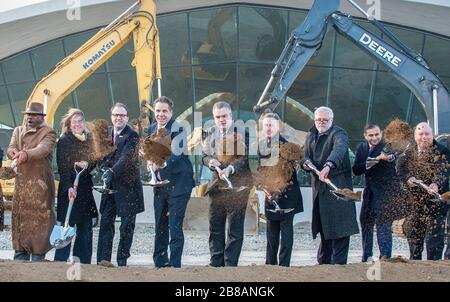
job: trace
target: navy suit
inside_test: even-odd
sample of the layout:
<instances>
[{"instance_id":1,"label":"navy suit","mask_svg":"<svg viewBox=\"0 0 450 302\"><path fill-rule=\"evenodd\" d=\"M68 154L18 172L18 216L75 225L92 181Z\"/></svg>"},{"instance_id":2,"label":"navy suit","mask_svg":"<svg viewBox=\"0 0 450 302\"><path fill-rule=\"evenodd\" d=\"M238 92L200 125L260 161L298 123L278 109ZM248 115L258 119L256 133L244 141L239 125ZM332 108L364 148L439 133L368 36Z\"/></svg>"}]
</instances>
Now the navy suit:
<instances>
[{"instance_id":1,"label":"navy suit","mask_svg":"<svg viewBox=\"0 0 450 302\"><path fill-rule=\"evenodd\" d=\"M294 210L288 213L275 213L268 210L270 209L274 210L275 206L266 202L265 205L265 213L267 220L266 233L267 237L266 260L266 264L285 266L290 266L290 262L293 244L293 220L296 213L303 212L303 202L299 184L297 178L296 170L294 170L291 176L290 183L282 193L281 197L277 201L277 202L281 209L288 209L293 208ZM287 140L283 137L279 135L279 143L287 143ZM268 142L265 140L258 145L271 147ZM271 155L263 156L259 154L259 158L267 158Z\"/></svg>"},{"instance_id":2,"label":"navy suit","mask_svg":"<svg viewBox=\"0 0 450 302\"><path fill-rule=\"evenodd\" d=\"M112 169L114 173L112 184L112 189L117 190L117 194L103 194L101 199L100 210L101 216L97 255L97 262L104 260L111 261L112 248L115 229L115 220L117 215L121 218L120 233L120 238L117 255L117 262L119 266L126 266L130 253L134 232L136 218L136 214L140 213L144 211L144 204L142 184L140 178L139 161L138 156L139 140L139 136L128 124L122 131L119 136L116 150L105 157L101 164L102 167L107 167ZM111 136L114 137L112 132L111 128Z\"/></svg>"},{"instance_id":3,"label":"navy suit","mask_svg":"<svg viewBox=\"0 0 450 302\"><path fill-rule=\"evenodd\" d=\"M392 233L391 229L392 221L383 213L389 213L391 202L400 190L400 183L395 168L395 161L381 161L369 169L366 168L366 162L368 157L374 158L381 154L385 144L381 142L370 151L369 143L366 140L358 145L354 164L352 170L355 175L365 175L365 189L364 187L362 206L360 216L360 220L362 231L362 238L363 252L362 261L365 262L373 255L372 251L373 247L373 234L374 224L377 228L377 238L380 251L380 258L385 257L390 258L392 253Z\"/></svg>"},{"instance_id":4,"label":"navy suit","mask_svg":"<svg viewBox=\"0 0 450 302\"><path fill-rule=\"evenodd\" d=\"M169 184L154 189L155 234L155 244L153 258L156 267L170 266L177 267L181 267L181 260L184 243L183 222L186 209L191 193L192 189L195 185L193 178L193 167L187 155L187 145L186 133L181 125L172 118L164 127L169 131L172 141L172 154L166 162L168 166L158 171L162 180L170 180ZM157 132L157 124L155 123L149 127L148 133L151 134ZM169 261L168 248L170 245L170 259Z\"/></svg>"}]
</instances>

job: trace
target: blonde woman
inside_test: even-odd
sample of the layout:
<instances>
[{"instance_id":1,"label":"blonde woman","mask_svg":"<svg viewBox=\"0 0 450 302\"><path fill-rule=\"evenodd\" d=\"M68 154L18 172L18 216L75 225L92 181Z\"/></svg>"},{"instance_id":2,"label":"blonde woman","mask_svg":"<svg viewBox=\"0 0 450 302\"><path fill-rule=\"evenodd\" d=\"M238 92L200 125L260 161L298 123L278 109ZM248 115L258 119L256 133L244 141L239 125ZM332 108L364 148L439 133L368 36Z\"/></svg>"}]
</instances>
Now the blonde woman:
<instances>
[{"instance_id":1,"label":"blonde woman","mask_svg":"<svg viewBox=\"0 0 450 302\"><path fill-rule=\"evenodd\" d=\"M93 218L96 218L98 214L92 190L93 183L90 171L95 167L94 163L87 163L89 152L90 137L86 129L84 115L81 110L71 108L63 117L61 122L62 130L62 134L57 143L57 164L60 177L57 199L57 222L64 223L69 202L68 191L73 185L75 174L74 165L81 169L85 164L89 166L80 176L77 193L70 217L69 224L77 226L77 232L73 250L73 256L79 258L81 263L90 264L92 256ZM55 251L55 261L67 261L70 255L71 244L66 247Z\"/></svg>"}]
</instances>

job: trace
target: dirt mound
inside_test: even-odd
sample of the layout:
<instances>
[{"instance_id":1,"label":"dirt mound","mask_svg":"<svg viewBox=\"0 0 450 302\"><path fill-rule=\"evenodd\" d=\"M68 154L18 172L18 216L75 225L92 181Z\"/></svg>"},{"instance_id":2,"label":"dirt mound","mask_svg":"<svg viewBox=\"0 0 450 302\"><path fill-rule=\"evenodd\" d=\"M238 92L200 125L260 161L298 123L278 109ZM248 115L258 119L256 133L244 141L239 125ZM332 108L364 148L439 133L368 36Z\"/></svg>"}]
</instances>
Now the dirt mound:
<instances>
[{"instance_id":1,"label":"dirt mound","mask_svg":"<svg viewBox=\"0 0 450 302\"><path fill-rule=\"evenodd\" d=\"M157 166L162 166L166 160L170 157L171 153L171 145L172 141L170 136L167 130L161 127L157 132L150 135L145 138L142 142L143 156L144 160L150 161L154 162Z\"/></svg>"},{"instance_id":2,"label":"dirt mound","mask_svg":"<svg viewBox=\"0 0 450 302\"><path fill-rule=\"evenodd\" d=\"M104 157L112 152L116 148L113 145L111 137L108 131L108 122L103 119L97 119L86 123L86 127L91 135L92 139L90 144L89 161L96 161Z\"/></svg>"},{"instance_id":3,"label":"dirt mound","mask_svg":"<svg viewBox=\"0 0 450 302\"><path fill-rule=\"evenodd\" d=\"M395 281L410 282L429 281L450 282L450 261L409 261L405 263L401 261L382 261L375 263L360 263L345 265L320 265L286 268L277 266L261 265L217 268L211 267L194 267L178 269L174 268L152 269L140 267L110 268L94 265L79 265L78 270L81 281L88 282L116 282L120 281L141 282L270 282L302 282L323 281L341 282L345 281L364 282L377 280L390 282ZM68 282L67 276L74 278L77 267L61 262L33 263L19 263L11 261L0 260L0 282L15 282L20 281L43 282ZM375 272L379 274L370 274Z\"/></svg>"},{"instance_id":4,"label":"dirt mound","mask_svg":"<svg viewBox=\"0 0 450 302\"><path fill-rule=\"evenodd\" d=\"M280 192L284 191L289 184L292 174L294 170L293 164L286 160L279 158L275 165L267 166L259 166L254 176L254 182L257 186L265 189L272 193L273 192Z\"/></svg>"}]
</instances>

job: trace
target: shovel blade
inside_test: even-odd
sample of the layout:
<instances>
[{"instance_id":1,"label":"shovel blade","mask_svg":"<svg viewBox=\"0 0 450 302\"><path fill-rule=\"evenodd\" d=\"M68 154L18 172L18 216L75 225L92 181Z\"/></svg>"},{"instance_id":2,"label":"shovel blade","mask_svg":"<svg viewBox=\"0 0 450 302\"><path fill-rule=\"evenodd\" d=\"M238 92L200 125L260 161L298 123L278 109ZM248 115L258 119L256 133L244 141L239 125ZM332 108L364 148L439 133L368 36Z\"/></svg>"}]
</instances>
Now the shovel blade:
<instances>
[{"instance_id":1,"label":"shovel blade","mask_svg":"<svg viewBox=\"0 0 450 302\"><path fill-rule=\"evenodd\" d=\"M70 244L73 238L75 237L76 233L76 227L67 227L55 225L50 236L50 245L56 249L60 249L65 247L69 244Z\"/></svg>"},{"instance_id":2,"label":"shovel blade","mask_svg":"<svg viewBox=\"0 0 450 302\"><path fill-rule=\"evenodd\" d=\"M117 190L108 189L102 188L104 187L95 186L92 188L102 194L114 194L118 192Z\"/></svg>"}]
</instances>

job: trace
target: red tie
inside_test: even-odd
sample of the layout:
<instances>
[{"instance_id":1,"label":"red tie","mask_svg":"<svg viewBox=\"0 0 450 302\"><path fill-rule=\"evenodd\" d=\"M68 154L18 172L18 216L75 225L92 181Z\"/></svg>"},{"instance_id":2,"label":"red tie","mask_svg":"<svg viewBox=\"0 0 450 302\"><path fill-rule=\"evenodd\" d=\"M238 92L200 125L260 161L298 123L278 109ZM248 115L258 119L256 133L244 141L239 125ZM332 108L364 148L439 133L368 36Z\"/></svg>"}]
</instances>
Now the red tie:
<instances>
[{"instance_id":1,"label":"red tie","mask_svg":"<svg viewBox=\"0 0 450 302\"><path fill-rule=\"evenodd\" d=\"M160 172L158 169L156 173L157 179L161 181L162 180L161 177Z\"/></svg>"},{"instance_id":2,"label":"red tie","mask_svg":"<svg viewBox=\"0 0 450 302\"><path fill-rule=\"evenodd\" d=\"M115 133L114 136L114 140L113 141L114 145L117 145L118 141L118 136L119 136L117 132L113 132Z\"/></svg>"},{"instance_id":3,"label":"red tie","mask_svg":"<svg viewBox=\"0 0 450 302\"><path fill-rule=\"evenodd\" d=\"M370 155L373 151L375 147L374 145L370 145L369 154Z\"/></svg>"}]
</instances>

